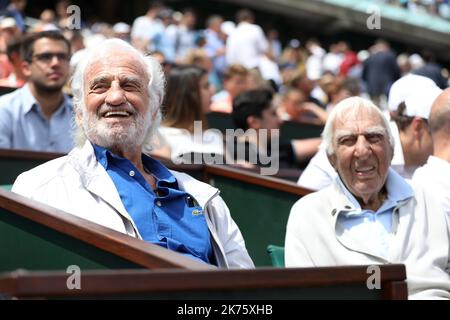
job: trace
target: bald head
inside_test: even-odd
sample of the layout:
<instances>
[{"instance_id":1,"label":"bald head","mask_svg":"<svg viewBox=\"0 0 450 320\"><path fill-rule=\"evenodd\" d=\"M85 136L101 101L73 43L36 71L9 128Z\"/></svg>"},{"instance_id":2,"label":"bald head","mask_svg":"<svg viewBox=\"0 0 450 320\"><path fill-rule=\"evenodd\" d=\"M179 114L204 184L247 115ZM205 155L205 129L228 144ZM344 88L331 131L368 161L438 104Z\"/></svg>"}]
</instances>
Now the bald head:
<instances>
[{"instance_id":1,"label":"bald head","mask_svg":"<svg viewBox=\"0 0 450 320\"><path fill-rule=\"evenodd\" d=\"M450 137L450 88L440 94L434 102L432 108L429 118L429 122L432 135L434 139L441 135L446 138Z\"/></svg>"}]
</instances>

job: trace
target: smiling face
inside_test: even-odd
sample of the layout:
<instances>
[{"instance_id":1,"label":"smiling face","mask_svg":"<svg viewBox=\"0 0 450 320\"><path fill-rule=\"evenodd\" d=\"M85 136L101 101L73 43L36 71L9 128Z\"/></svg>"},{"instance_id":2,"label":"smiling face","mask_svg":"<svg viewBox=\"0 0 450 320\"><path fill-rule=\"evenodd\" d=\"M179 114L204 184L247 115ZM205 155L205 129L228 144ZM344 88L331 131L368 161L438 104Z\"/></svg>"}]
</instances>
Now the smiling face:
<instances>
[{"instance_id":1,"label":"smiling face","mask_svg":"<svg viewBox=\"0 0 450 320\"><path fill-rule=\"evenodd\" d=\"M389 144L387 131L379 114L366 110L362 109L357 113L344 113L342 117L336 119L334 123L334 135L333 142L335 153L330 156L330 161L349 191L357 198L367 203L377 199L379 194L385 183L393 153L392 147Z\"/></svg>"},{"instance_id":2,"label":"smiling face","mask_svg":"<svg viewBox=\"0 0 450 320\"><path fill-rule=\"evenodd\" d=\"M143 64L132 53L119 51L105 55L95 61L89 66L84 78L85 108L77 114L78 121L82 126L89 140L96 144L109 149L118 148L122 150L141 147L152 121L152 116L149 106L149 98L148 89L149 79Z\"/></svg>"}]
</instances>

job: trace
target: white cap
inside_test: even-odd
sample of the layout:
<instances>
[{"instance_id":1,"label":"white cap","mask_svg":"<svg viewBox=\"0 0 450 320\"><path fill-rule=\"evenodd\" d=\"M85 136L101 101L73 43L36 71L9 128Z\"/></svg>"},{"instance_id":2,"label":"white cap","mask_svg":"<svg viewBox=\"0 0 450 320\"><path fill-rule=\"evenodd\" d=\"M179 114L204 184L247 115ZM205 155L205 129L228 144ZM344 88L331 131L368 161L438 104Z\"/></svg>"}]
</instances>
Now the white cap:
<instances>
[{"instance_id":1,"label":"white cap","mask_svg":"<svg viewBox=\"0 0 450 320\"><path fill-rule=\"evenodd\" d=\"M130 33L131 29L129 25L123 22L117 22L113 27L114 32L117 33L122 33L127 34L125 33Z\"/></svg>"},{"instance_id":2,"label":"white cap","mask_svg":"<svg viewBox=\"0 0 450 320\"><path fill-rule=\"evenodd\" d=\"M417 69L423 66L425 63L423 59L419 54L415 53L416 54L412 54L409 58L409 61L413 70Z\"/></svg>"},{"instance_id":3,"label":"white cap","mask_svg":"<svg viewBox=\"0 0 450 320\"><path fill-rule=\"evenodd\" d=\"M7 18L3 18L0 23L0 29L13 28L17 26L16 20L14 18L10 17L5 17Z\"/></svg>"},{"instance_id":4,"label":"white cap","mask_svg":"<svg viewBox=\"0 0 450 320\"><path fill-rule=\"evenodd\" d=\"M236 29L236 24L234 22L230 21L226 21L221 24L221 31L228 36Z\"/></svg>"},{"instance_id":5,"label":"white cap","mask_svg":"<svg viewBox=\"0 0 450 320\"><path fill-rule=\"evenodd\" d=\"M405 115L411 117L418 117L428 119L430 114L432 105L436 99L443 91L443 90L436 86L418 90L408 96L405 100L406 109L405 110Z\"/></svg>"},{"instance_id":6,"label":"white cap","mask_svg":"<svg viewBox=\"0 0 450 320\"><path fill-rule=\"evenodd\" d=\"M388 101L388 107L390 111L396 111L400 103L404 102L407 97L411 94L416 92L420 92L426 88L437 87L434 81L426 77L412 74L408 74L399 79L393 83L390 89Z\"/></svg>"}]
</instances>

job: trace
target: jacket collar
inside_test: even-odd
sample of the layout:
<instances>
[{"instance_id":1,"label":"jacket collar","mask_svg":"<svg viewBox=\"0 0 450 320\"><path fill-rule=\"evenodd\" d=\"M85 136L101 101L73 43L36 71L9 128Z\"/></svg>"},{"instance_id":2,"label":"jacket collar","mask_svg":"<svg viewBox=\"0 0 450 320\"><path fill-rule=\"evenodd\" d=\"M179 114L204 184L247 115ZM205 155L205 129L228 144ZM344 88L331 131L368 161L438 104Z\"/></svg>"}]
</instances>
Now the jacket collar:
<instances>
[{"instance_id":1,"label":"jacket collar","mask_svg":"<svg viewBox=\"0 0 450 320\"><path fill-rule=\"evenodd\" d=\"M76 148L71 151L68 156L72 166L78 171L81 178L82 185L89 191L99 197L110 205L128 220L132 221L123 204L113 182L104 168L97 160L92 144L87 140L82 148ZM197 180L186 174L170 170L177 180L179 189L187 192L195 198L202 208L205 208L212 199L219 194L219 190L207 184Z\"/></svg>"},{"instance_id":2,"label":"jacket collar","mask_svg":"<svg viewBox=\"0 0 450 320\"><path fill-rule=\"evenodd\" d=\"M206 183L197 180L186 174L171 170L170 171L175 177L178 183L179 189L185 191L191 195L195 198L202 208L205 208L210 201L220 193L219 190Z\"/></svg>"},{"instance_id":3,"label":"jacket collar","mask_svg":"<svg viewBox=\"0 0 450 320\"><path fill-rule=\"evenodd\" d=\"M125 209L115 186L108 174L102 165L97 161L92 144L87 140L82 148L76 148L71 151L68 156L71 164L80 175L82 184L87 190L100 198L107 203L122 215L125 219L133 221Z\"/></svg>"},{"instance_id":4,"label":"jacket collar","mask_svg":"<svg viewBox=\"0 0 450 320\"><path fill-rule=\"evenodd\" d=\"M331 198L332 203L329 215L332 225L334 228L337 239L342 245L351 250L363 253L374 257L380 259L381 262L388 262L390 257L382 257L376 254L368 247L353 238L341 228L337 221L339 215L345 212L349 212L362 209L359 204L351 194L337 176L330 187L331 191ZM392 229L395 234L398 227L399 217L397 213L398 209L414 196L414 192L410 185L393 170L390 167L386 183L386 187L388 191L388 197L390 197L396 202L396 206L394 209Z\"/></svg>"}]
</instances>

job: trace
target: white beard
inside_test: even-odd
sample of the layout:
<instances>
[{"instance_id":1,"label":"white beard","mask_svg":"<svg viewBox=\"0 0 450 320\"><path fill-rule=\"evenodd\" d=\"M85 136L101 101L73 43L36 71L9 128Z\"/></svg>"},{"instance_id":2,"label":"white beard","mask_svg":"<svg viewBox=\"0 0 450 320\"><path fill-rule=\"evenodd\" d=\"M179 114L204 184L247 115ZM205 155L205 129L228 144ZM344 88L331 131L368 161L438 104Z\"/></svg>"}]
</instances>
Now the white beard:
<instances>
[{"instance_id":1,"label":"white beard","mask_svg":"<svg viewBox=\"0 0 450 320\"><path fill-rule=\"evenodd\" d=\"M151 111L143 115L138 113L132 106L128 106L128 108L132 108L135 113L131 116L132 118L131 124L116 123L112 124L107 123L100 118L99 118L98 114L92 114L83 109L83 115L82 124L83 130L89 141L97 145L110 150L132 151L141 148L148 135L151 134L152 116Z\"/></svg>"}]
</instances>

